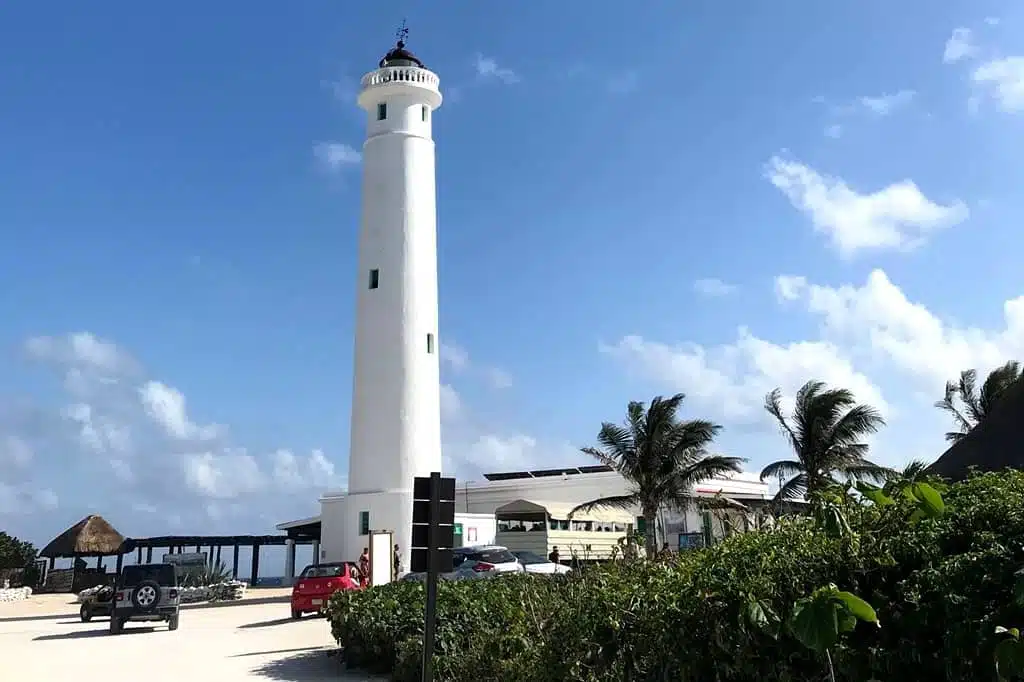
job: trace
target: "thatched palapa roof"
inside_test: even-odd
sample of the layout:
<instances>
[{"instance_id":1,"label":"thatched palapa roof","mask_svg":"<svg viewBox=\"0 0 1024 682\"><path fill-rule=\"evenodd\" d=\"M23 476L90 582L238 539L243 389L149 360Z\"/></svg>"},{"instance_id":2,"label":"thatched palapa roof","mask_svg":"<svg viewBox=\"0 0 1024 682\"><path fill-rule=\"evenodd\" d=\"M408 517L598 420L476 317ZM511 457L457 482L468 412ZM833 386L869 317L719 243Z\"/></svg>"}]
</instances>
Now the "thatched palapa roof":
<instances>
[{"instance_id":1,"label":"thatched palapa roof","mask_svg":"<svg viewBox=\"0 0 1024 682\"><path fill-rule=\"evenodd\" d=\"M77 556L102 556L120 553L125 538L104 519L98 515L89 515L61 534L47 545L39 554L43 557L63 558Z\"/></svg>"},{"instance_id":2,"label":"thatched palapa roof","mask_svg":"<svg viewBox=\"0 0 1024 682\"><path fill-rule=\"evenodd\" d=\"M1024 469L1024 398L1024 380L1019 380L1008 388L989 416L951 447L928 468L928 473L939 475L953 481L964 480L972 466L983 472L1000 471L1006 469Z\"/></svg>"}]
</instances>

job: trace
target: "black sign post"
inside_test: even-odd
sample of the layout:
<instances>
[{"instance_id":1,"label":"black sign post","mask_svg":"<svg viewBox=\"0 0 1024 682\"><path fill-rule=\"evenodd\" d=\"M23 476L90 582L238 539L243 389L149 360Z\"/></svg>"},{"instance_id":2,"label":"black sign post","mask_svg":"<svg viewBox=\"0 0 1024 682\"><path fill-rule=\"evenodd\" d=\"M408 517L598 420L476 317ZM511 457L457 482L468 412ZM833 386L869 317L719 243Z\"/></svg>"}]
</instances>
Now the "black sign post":
<instances>
[{"instance_id":1,"label":"black sign post","mask_svg":"<svg viewBox=\"0 0 1024 682\"><path fill-rule=\"evenodd\" d=\"M437 588L439 574L453 571L454 517L455 478L442 478L440 473L434 472L428 477L417 477L414 481L412 532L412 546L410 554L410 568L412 572L426 572L426 597L422 676L422 682L433 682L432 662L435 639Z\"/></svg>"}]
</instances>

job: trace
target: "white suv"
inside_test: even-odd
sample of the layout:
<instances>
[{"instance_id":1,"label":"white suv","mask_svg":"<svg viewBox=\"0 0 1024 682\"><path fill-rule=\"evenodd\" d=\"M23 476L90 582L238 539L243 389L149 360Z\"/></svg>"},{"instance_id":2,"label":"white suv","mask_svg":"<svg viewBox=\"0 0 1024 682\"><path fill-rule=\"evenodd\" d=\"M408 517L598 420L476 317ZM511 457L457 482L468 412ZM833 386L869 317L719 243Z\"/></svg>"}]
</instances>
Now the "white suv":
<instances>
[{"instance_id":1,"label":"white suv","mask_svg":"<svg viewBox=\"0 0 1024 682\"><path fill-rule=\"evenodd\" d=\"M166 621L170 630L176 630L179 622L180 594L175 565L163 563L124 566L116 584L110 621L110 634L120 634L125 623L129 621Z\"/></svg>"},{"instance_id":2,"label":"white suv","mask_svg":"<svg viewBox=\"0 0 1024 682\"><path fill-rule=\"evenodd\" d=\"M457 579L479 578L508 573L524 573L524 567L519 561L516 556L505 547L494 545L464 547L455 549L453 553L454 565L453 577Z\"/></svg>"}]
</instances>

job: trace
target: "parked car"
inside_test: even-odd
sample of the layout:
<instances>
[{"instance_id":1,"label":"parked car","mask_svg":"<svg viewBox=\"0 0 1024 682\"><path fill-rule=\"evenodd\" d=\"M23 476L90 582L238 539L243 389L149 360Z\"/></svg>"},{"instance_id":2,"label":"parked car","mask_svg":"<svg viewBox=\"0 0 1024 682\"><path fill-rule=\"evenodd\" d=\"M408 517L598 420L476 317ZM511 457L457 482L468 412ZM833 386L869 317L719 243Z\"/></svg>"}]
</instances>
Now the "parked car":
<instances>
[{"instance_id":1,"label":"parked car","mask_svg":"<svg viewBox=\"0 0 1024 682\"><path fill-rule=\"evenodd\" d=\"M563 574L571 572L570 567L557 563L531 552L525 551L514 551L513 553L524 568L525 572L539 574Z\"/></svg>"},{"instance_id":2,"label":"parked car","mask_svg":"<svg viewBox=\"0 0 1024 682\"><path fill-rule=\"evenodd\" d=\"M113 586L103 586L97 590L94 594L84 598L83 602L80 609L80 618L83 623L87 623L91 621L93 617L102 616L110 616L113 611L115 590Z\"/></svg>"},{"instance_id":3,"label":"parked car","mask_svg":"<svg viewBox=\"0 0 1024 682\"><path fill-rule=\"evenodd\" d=\"M523 573L525 569L512 552L505 547L494 545L455 548L453 552L453 571L441 574L439 578L449 580L457 580L483 578L502 574ZM426 573L408 573L403 576L401 580L425 580Z\"/></svg>"},{"instance_id":4,"label":"parked car","mask_svg":"<svg viewBox=\"0 0 1024 682\"><path fill-rule=\"evenodd\" d=\"M177 630L179 624L180 596L176 568L173 564L162 563L125 566L119 575L114 589L114 605L110 619L110 634L120 634L125 623L132 621L167 621L169 631Z\"/></svg>"},{"instance_id":5,"label":"parked car","mask_svg":"<svg viewBox=\"0 0 1024 682\"><path fill-rule=\"evenodd\" d=\"M291 599L291 618L300 619L303 614L322 611L331 595L338 590L358 590L363 586L357 565L351 562L335 562L308 566L303 570L293 588Z\"/></svg>"}]
</instances>

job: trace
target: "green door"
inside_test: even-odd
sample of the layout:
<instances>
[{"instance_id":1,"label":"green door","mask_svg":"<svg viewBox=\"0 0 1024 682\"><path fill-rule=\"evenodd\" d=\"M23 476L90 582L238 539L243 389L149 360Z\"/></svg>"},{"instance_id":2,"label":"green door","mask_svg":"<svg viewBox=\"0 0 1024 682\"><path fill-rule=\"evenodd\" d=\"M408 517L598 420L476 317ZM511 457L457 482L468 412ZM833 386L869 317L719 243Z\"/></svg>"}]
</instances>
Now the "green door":
<instances>
[{"instance_id":1,"label":"green door","mask_svg":"<svg viewBox=\"0 0 1024 682\"><path fill-rule=\"evenodd\" d=\"M463 545L463 524L459 523L455 523L453 532L454 536L453 544L455 548L462 547Z\"/></svg>"}]
</instances>

